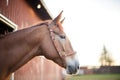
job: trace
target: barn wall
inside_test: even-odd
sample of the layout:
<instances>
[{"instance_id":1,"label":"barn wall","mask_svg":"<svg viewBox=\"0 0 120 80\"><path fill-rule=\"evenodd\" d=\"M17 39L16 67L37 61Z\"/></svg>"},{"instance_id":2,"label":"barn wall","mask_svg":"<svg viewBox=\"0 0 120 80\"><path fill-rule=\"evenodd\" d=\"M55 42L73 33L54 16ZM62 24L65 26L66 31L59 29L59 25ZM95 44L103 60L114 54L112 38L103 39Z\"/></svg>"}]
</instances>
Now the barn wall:
<instances>
[{"instance_id":1,"label":"barn wall","mask_svg":"<svg viewBox=\"0 0 120 80\"><path fill-rule=\"evenodd\" d=\"M22 29L23 28L31 25L37 22L41 21L41 19L37 17L33 10L31 9L33 8L28 7L30 6L26 4L25 0L1 0L0 3L0 13L1 13L9 19L19 26L18 29Z\"/></svg>"},{"instance_id":2,"label":"barn wall","mask_svg":"<svg viewBox=\"0 0 120 80\"><path fill-rule=\"evenodd\" d=\"M51 61L48 60L42 57L36 57L34 58L18 70L15 73L15 80L61 80L61 68L57 65ZM0 13L2 14L13 22L18 25L18 29L22 29L29 26L37 23L43 20L41 20L41 19L37 17L37 16L29 5L26 4L25 0L1 0L0 3Z\"/></svg>"},{"instance_id":3,"label":"barn wall","mask_svg":"<svg viewBox=\"0 0 120 80\"><path fill-rule=\"evenodd\" d=\"M27 64L19 69L15 74L16 76L15 75L15 80L61 80L62 76L61 78L62 74L61 73L61 68L56 64L51 61L46 59L47 58L41 57L37 57L35 58L27 63Z\"/></svg>"}]
</instances>

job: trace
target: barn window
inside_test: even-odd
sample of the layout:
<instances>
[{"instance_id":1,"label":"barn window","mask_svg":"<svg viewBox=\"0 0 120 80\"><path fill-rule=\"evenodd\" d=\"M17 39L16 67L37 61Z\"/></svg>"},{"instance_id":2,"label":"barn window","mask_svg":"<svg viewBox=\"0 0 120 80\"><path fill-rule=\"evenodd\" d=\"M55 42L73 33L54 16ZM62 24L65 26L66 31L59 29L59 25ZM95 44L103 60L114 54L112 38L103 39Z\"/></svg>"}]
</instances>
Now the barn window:
<instances>
[{"instance_id":1,"label":"barn window","mask_svg":"<svg viewBox=\"0 0 120 80\"><path fill-rule=\"evenodd\" d=\"M12 32L16 30L17 30L17 25L15 24L11 21L1 14L0 15L0 38L4 36L6 34L10 32Z\"/></svg>"}]
</instances>

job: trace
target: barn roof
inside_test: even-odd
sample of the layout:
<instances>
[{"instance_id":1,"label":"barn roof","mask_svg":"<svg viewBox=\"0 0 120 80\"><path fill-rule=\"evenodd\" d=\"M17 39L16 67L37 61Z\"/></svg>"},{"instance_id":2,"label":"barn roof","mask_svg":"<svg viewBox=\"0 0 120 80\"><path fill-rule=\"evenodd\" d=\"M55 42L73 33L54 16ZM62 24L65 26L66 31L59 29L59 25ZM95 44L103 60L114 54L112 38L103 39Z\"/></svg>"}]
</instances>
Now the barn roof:
<instances>
[{"instance_id":1,"label":"barn roof","mask_svg":"<svg viewBox=\"0 0 120 80\"><path fill-rule=\"evenodd\" d=\"M26 0L26 1L30 6L31 7L32 7L35 12L38 16L44 20L48 19L52 19L52 18L51 14L44 1L45 0Z\"/></svg>"}]
</instances>

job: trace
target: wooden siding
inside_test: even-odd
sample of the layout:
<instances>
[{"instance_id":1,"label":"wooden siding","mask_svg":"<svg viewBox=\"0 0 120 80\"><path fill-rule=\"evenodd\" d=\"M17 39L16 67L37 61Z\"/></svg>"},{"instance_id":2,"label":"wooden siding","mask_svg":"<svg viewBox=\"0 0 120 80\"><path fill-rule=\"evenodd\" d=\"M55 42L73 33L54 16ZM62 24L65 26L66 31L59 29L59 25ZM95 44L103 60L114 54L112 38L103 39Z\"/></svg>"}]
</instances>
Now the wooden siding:
<instances>
[{"instance_id":1,"label":"wooden siding","mask_svg":"<svg viewBox=\"0 0 120 80\"><path fill-rule=\"evenodd\" d=\"M0 3L0 13L1 13L13 22L19 26L18 29L22 29L23 28L31 25L36 23L37 22L42 20L38 17L36 15L32 9L32 8L29 7L25 1L26 0L1 0Z\"/></svg>"}]
</instances>

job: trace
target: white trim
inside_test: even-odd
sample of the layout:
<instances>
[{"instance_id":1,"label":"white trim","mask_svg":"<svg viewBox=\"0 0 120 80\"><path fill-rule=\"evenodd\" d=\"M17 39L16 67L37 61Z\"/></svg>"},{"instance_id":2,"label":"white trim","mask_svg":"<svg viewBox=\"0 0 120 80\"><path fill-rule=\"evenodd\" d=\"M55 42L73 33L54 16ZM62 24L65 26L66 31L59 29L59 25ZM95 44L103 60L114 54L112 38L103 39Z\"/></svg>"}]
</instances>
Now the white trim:
<instances>
[{"instance_id":1,"label":"white trim","mask_svg":"<svg viewBox=\"0 0 120 80\"><path fill-rule=\"evenodd\" d=\"M44 1L45 0L40 0L42 4L46 10L48 14L49 14L52 19L54 18L51 13L47 6L46 5Z\"/></svg>"},{"instance_id":2,"label":"white trim","mask_svg":"<svg viewBox=\"0 0 120 80\"><path fill-rule=\"evenodd\" d=\"M4 22L6 24L15 30L17 30L17 25L10 20L0 13L0 21Z\"/></svg>"},{"instance_id":3,"label":"white trim","mask_svg":"<svg viewBox=\"0 0 120 80\"><path fill-rule=\"evenodd\" d=\"M14 73L12 73L10 80L14 80Z\"/></svg>"}]
</instances>

